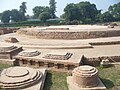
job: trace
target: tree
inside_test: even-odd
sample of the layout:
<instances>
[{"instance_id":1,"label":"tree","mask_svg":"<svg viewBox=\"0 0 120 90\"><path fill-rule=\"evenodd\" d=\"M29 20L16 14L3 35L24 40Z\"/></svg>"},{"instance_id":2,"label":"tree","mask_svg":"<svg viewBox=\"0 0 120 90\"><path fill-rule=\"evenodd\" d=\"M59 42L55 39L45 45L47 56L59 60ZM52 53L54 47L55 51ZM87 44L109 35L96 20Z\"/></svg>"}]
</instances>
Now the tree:
<instances>
[{"instance_id":1,"label":"tree","mask_svg":"<svg viewBox=\"0 0 120 90\"><path fill-rule=\"evenodd\" d=\"M21 21L22 17L20 13L17 9L12 9L11 12L11 20L16 22Z\"/></svg>"},{"instance_id":2,"label":"tree","mask_svg":"<svg viewBox=\"0 0 120 90\"><path fill-rule=\"evenodd\" d=\"M100 20L102 22L110 22L114 21L114 19L112 15L112 13L111 15L108 11L106 12L102 14L101 13Z\"/></svg>"},{"instance_id":3,"label":"tree","mask_svg":"<svg viewBox=\"0 0 120 90\"><path fill-rule=\"evenodd\" d=\"M46 22L46 20L51 18L51 16L49 12L43 12L39 15L39 19L44 23Z\"/></svg>"},{"instance_id":4,"label":"tree","mask_svg":"<svg viewBox=\"0 0 120 90\"><path fill-rule=\"evenodd\" d=\"M79 2L81 3L73 4L74 3L69 4L64 8L64 12L65 12L63 16L64 16L67 21L70 21L77 20L83 23L91 23L96 22L96 19L99 13L101 13L101 10L97 10L96 5L94 4L89 3L91 2Z\"/></svg>"},{"instance_id":5,"label":"tree","mask_svg":"<svg viewBox=\"0 0 120 90\"><path fill-rule=\"evenodd\" d=\"M96 22L97 15L102 12L100 11L102 10L97 10L96 5L94 4L89 3L91 2L81 2L77 4L78 7L80 11L81 17L80 18L83 23L87 23L89 20L92 24L92 22Z\"/></svg>"},{"instance_id":6,"label":"tree","mask_svg":"<svg viewBox=\"0 0 120 90\"><path fill-rule=\"evenodd\" d=\"M50 6L50 12L51 18L56 18L55 11L56 13L56 4L55 0L50 0L49 4Z\"/></svg>"},{"instance_id":7,"label":"tree","mask_svg":"<svg viewBox=\"0 0 120 90\"><path fill-rule=\"evenodd\" d=\"M34 18L39 18L39 15L44 12L50 12L50 11L49 7L45 6L37 6L33 8Z\"/></svg>"},{"instance_id":8,"label":"tree","mask_svg":"<svg viewBox=\"0 0 120 90\"><path fill-rule=\"evenodd\" d=\"M1 20L2 13L0 13L0 18Z\"/></svg>"},{"instance_id":9,"label":"tree","mask_svg":"<svg viewBox=\"0 0 120 90\"><path fill-rule=\"evenodd\" d=\"M65 18L67 22L68 21L79 20L80 16L80 12L79 9L76 4L70 3L72 4L68 4L64 9L65 14L63 14L63 18Z\"/></svg>"},{"instance_id":10,"label":"tree","mask_svg":"<svg viewBox=\"0 0 120 90\"><path fill-rule=\"evenodd\" d=\"M26 2L22 2L22 5L20 5L20 10L19 11L22 17L23 22L25 20L26 20L25 14L27 9Z\"/></svg>"},{"instance_id":11,"label":"tree","mask_svg":"<svg viewBox=\"0 0 120 90\"><path fill-rule=\"evenodd\" d=\"M7 10L3 12L1 17L1 21L4 23L9 23L11 14L10 10Z\"/></svg>"},{"instance_id":12,"label":"tree","mask_svg":"<svg viewBox=\"0 0 120 90\"><path fill-rule=\"evenodd\" d=\"M114 4L114 5L109 7L108 10L109 13L114 17L115 21L120 21L120 2L116 4Z\"/></svg>"}]
</instances>

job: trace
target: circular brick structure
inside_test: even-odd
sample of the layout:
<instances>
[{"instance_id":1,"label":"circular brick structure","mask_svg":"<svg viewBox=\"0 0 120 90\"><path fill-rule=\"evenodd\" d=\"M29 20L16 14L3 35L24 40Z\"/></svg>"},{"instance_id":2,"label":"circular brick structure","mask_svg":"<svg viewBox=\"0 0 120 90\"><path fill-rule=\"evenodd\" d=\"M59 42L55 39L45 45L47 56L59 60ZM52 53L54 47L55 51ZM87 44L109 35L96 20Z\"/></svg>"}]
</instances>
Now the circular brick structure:
<instances>
[{"instance_id":1,"label":"circular brick structure","mask_svg":"<svg viewBox=\"0 0 120 90\"><path fill-rule=\"evenodd\" d=\"M42 77L42 73L38 70L35 70L31 68L25 67L11 67L7 69L5 69L3 70L0 77L0 86L1 84L2 88L9 89L20 89L28 87L38 83Z\"/></svg>"},{"instance_id":2,"label":"circular brick structure","mask_svg":"<svg viewBox=\"0 0 120 90\"><path fill-rule=\"evenodd\" d=\"M99 84L98 71L96 68L91 66L85 65L86 66L81 66L74 69L72 73L73 75L73 81L78 85L80 86L78 87L87 88L94 87L98 85Z\"/></svg>"},{"instance_id":3,"label":"circular brick structure","mask_svg":"<svg viewBox=\"0 0 120 90\"><path fill-rule=\"evenodd\" d=\"M18 54L21 56L30 57L38 56L40 53L39 51L31 50L26 50L28 51L24 51Z\"/></svg>"},{"instance_id":4,"label":"circular brick structure","mask_svg":"<svg viewBox=\"0 0 120 90\"><path fill-rule=\"evenodd\" d=\"M0 46L0 51L2 52L12 50L18 47L14 46L4 45L5 46Z\"/></svg>"}]
</instances>

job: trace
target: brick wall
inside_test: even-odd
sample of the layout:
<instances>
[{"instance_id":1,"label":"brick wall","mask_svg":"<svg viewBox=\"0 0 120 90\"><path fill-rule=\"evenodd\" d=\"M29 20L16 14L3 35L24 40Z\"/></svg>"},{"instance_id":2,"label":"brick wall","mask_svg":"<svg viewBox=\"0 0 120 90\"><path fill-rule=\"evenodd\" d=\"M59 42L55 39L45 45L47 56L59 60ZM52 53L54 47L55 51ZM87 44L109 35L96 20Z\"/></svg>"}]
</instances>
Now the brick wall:
<instances>
[{"instance_id":1,"label":"brick wall","mask_svg":"<svg viewBox=\"0 0 120 90\"><path fill-rule=\"evenodd\" d=\"M66 32L62 32L48 31L43 31L39 32L37 31L33 31L22 30L18 31L18 34L23 34L31 36L42 39L85 39L94 38L109 37L120 36L120 30L116 30L102 31L91 31L87 32L89 31L75 32L68 32L70 31Z\"/></svg>"}]
</instances>

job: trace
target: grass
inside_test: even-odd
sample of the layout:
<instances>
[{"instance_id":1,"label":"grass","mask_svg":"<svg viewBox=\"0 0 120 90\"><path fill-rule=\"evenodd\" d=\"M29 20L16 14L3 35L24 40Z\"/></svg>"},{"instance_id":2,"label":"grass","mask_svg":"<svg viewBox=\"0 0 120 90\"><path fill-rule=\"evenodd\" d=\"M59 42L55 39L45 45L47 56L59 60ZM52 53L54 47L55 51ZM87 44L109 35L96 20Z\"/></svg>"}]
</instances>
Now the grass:
<instances>
[{"instance_id":1,"label":"grass","mask_svg":"<svg viewBox=\"0 0 120 90\"><path fill-rule=\"evenodd\" d=\"M44 89L42 90L68 90L66 76L67 78L67 74L65 73L58 72L54 72L50 71L52 72L48 72L46 78L45 84L44 85Z\"/></svg>"},{"instance_id":2,"label":"grass","mask_svg":"<svg viewBox=\"0 0 120 90\"><path fill-rule=\"evenodd\" d=\"M4 64L0 64L0 70L2 70L2 69L10 67L11 65Z\"/></svg>"},{"instance_id":3,"label":"grass","mask_svg":"<svg viewBox=\"0 0 120 90\"><path fill-rule=\"evenodd\" d=\"M109 90L119 90L117 89L119 85L120 87L120 66L119 65L115 65L117 66L113 66L108 68L97 67L97 68L99 71L99 75L102 81L107 88Z\"/></svg>"}]
</instances>

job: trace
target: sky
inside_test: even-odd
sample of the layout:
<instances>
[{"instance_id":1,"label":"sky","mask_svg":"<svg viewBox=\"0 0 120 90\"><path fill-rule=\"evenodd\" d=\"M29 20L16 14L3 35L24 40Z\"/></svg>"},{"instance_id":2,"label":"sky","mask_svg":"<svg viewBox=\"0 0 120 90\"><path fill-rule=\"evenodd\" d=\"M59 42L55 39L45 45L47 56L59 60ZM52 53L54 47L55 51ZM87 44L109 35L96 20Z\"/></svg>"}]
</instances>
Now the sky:
<instances>
[{"instance_id":1,"label":"sky","mask_svg":"<svg viewBox=\"0 0 120 90\"><path fill-rule=\"evenodd\" d=\"M27 14L32 15L33 15L33 13L32 9L36 6L49 6L49 0L0 0L0 13L6 10L18 9L19 11L19 7L23 1L28 3L26 4L27 6ZM63 14L63 11L66 5L70 3L78 3L82 1L89 1L91 3L97 4L96 5L99 10L101 10L102 8L103 12L107 11L107 10L109 6L117 3L120 2L120 0L54 0L57 2L56 7L57 7L56 10L57 10L56 15L59 16Z\"/></svg>"}]
</instances>

